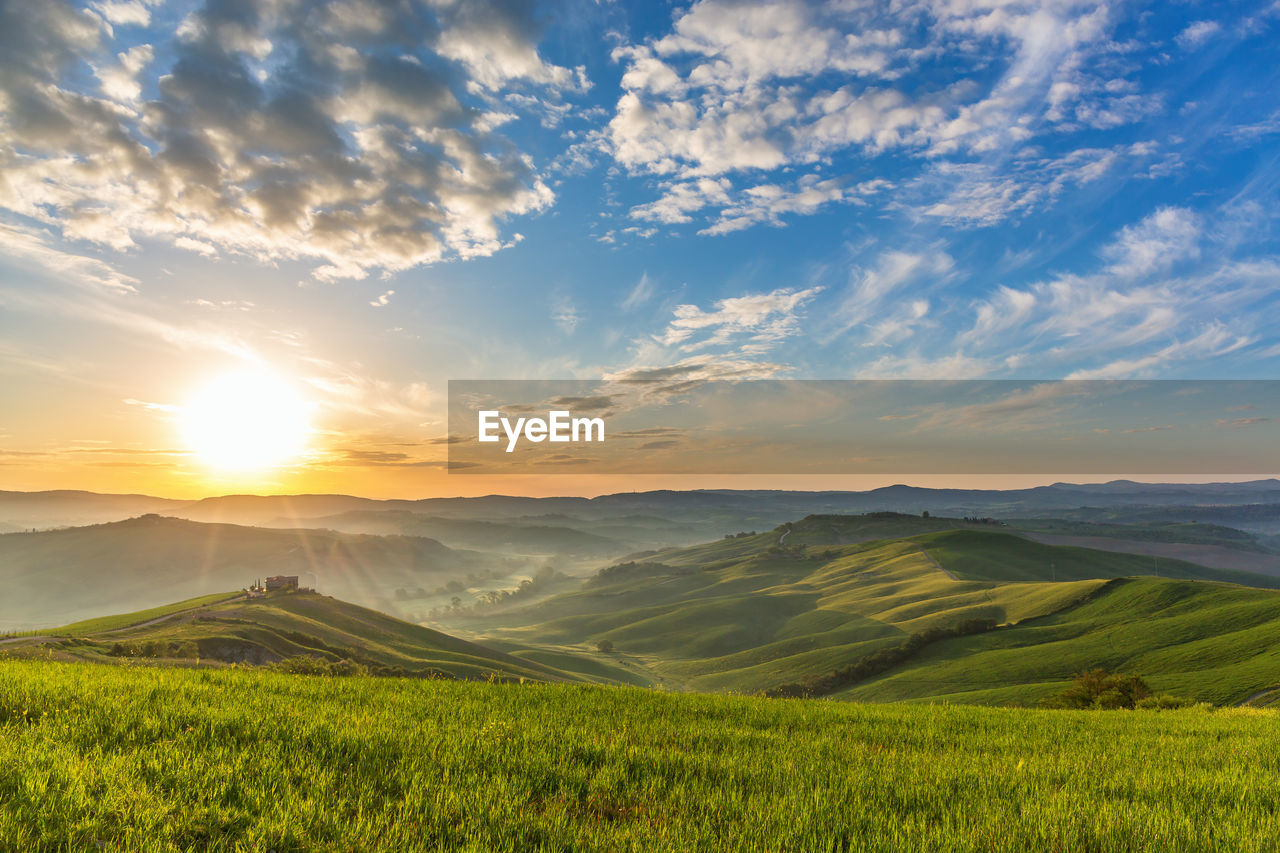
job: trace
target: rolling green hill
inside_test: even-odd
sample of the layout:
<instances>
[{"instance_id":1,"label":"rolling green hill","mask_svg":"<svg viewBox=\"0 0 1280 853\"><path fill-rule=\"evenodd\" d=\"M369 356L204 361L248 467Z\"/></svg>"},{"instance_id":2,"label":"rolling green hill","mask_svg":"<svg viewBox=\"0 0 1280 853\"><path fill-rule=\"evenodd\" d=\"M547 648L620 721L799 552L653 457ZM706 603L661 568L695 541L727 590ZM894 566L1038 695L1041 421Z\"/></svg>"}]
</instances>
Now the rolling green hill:
<instances>
[{"instance_id":1,"label":"rolling green hill","mask_svg":"<svg viewBox=\"0 0 1280 853\"><path fill-rule=\"evenodd\" d=\"M845 545L822 544L841 537L949 524L949 520L883 517L811 517L774 531L734 537L687 548L669 550L606 569L578 589L525 608L459 620L458 626L472 634L533 646L586 649L606 640L620 657L644 666L659 683L680 690L754 692L821 675L881 651L903 646L911 636L977 622L1006 627L953 643L986 641L1055 614L1069 613L1105 590L1109 579L1147 574L1154 569L1151 557L1042 545L985 524ZM1275 587L1277 579L1160 559L1161 574L1203 581L1185 585L1193 604L1201 594L1208 605L1224 581ZM1254 684L1243 671L1216 683L1181 691L1197 698L1240 697ZM1001 701L1019 701L1044 695L1012 679ZM1245 600L1262 602L1274 594L1260 589L1230 587ZM1117 610L1087 631L1103 631L1105 619L1125 619ZM1152 674L1169 670L1164 661L1152 660ZM1107 659L1090 662L1085 655L1074 663L1104 666ZM871 688L858 696L875 700Z\"/></svg>"},{"instance_id":2,"label":"rolling green hill","mask_svg":"<svg viewBox=\"0 0 1280 853\"><path fill-rule=\"evenodd\" d=\"M223 524L207 524L151 515L126 521L60 530L0 535L0 566L3 570L4 595L0 597L0 630L46 626L165 604L180 599L245 587L257 578L280 574L300 575L302 583L363 604L390 608L395 588L432 587L480 573L502 575L513 566L486 554L451 549L432 539L416 537L380 537L319 530L275 530Z\"/></svg>"},{"instance_id":3,"label":"rolling green hill","mask_svg":"<svg viewBox=\"0 0 1280 853\"><path fill-rule=\"evenodd\" d=\"M983 704L1031 703L1062 691L1077 672L1095 667L1141 675L1155 690L1216 703L1237 703L1265 689L1280 687L1280 592L1189 581L1142 578L1113 580L1082 604L997 631L932 644L907 664L838 693L840 699L885 701L924 698Z\"/></svg>"},{"instance_id":4,"label":"rolling green hill","mask_svg":"<svg viewBox=\"0 0 1280 853\"><path fill-rule=\"evenodd\" d=\"M0 653L10 657L51 657L64 660L164 662L183 665L240 663L269 664L303 658L337 665L405 674L440 674L458 677L550 680L579 680L579 676L561 667L587 670L586 680L620 684L634 680L610 663L562 654L552 665L489 648L330 597L307 592L279 592L251 600L241 593L208 596L145 611L76 623L34 637L13 639L0 647Z\"/></svg>"},{"instance_id":5,"label":"rolling green hill","mask_svg":"<svg viewBox=\"0 0 1280 853\"><path fill-rule=\"evenodd\" d=\"M1016 581L1073 580L1149 575L1173 578L1207 580L1273 588L1280 587L1280 578L1239 571L1212 569L1185 561L1070 546L1047 545L1009 533L973 530L952 530L913 537L942 567L958 577L974 580Z\"/></svg>"},{"instance_id":6,"label":"rolling green hill","mask_svg":"<svg viewBox=\"0 0 1280 853\"><path fill-rule=\"evenodd\" d=\"M749 542L746 538L715 543L716 547L671 552L672 563L646 563L604 573L577 590L515 612L471 619L459 623L471 632L526 644L587 647L604 639L620 653L644 663L661 683L684 689L755 692L795 677L823 672L842 662L900 642L913 632L969 619L990 618L999 622L1014 621L1060 609L1094 590L1102 581L1027 584L953 580L940 570L918 543L905 539L793 552L741 551ZM706 568L692 568L688 563L698 557L707 559Z\"/></svg>"}]
</instances>

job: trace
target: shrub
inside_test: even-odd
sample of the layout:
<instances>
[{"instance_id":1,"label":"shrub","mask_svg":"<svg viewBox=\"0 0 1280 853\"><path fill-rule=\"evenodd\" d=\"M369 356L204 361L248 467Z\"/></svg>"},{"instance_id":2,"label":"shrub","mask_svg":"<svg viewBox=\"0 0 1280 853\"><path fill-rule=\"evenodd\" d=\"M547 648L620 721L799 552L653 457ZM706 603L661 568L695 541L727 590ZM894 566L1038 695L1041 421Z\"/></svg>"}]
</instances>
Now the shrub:
<instances>
[{"instance_id":1,"label":"shrub","mask_svg":"<svg viewBox=\"0 0 1280 853\"><path fill-rule=\"evenodd\" d=\"M1138 701L1136 708L1147 710L1172 710L1190 707L1196 704L1193 700L1187 697L1181 697L1168 694L1155 694Z\"/></svg>"},{"instance_id":2,"label":"shrub","mask_svg":"<svg viewBox=\"0 0 1280 853\"><path fill-rule=\"evenodd\" d=\"M287 658L268 666L271 670L293 674L327 676L332 677L341 676L364 675L368 674L368 667L352 661L346 660L330 661L322 658L304 655Z\"/></svg>"}]
</instances>

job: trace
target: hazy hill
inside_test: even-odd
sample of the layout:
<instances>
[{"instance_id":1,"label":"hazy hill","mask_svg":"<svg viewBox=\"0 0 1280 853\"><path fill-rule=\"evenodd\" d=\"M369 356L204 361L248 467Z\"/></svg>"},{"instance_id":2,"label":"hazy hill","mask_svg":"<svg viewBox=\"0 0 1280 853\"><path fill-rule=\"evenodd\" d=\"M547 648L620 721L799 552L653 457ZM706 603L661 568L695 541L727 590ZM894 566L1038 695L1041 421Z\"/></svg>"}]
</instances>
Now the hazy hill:
<instances>
[{"instance_id":1,"label":"hazy hill","mask_svg":"<svg viewBox=\"0 0 1280 853\"><path fill-rule=\"evenodd\" d=\"M473 548L529 555L556 555L604 557L619 555L635 548L635 544L577 530L571 527L436 517L403 510L356 510L338 514L307 519L302 523L284 518L273 519L266 527L309 527L326 528L346 532L379 535L405 535L427 537L441 541L452 547Z\"/></svg>"},{"instance_id":2,"label":"hazy hill","mask_svg":"<svg viewBox=\"0 0 1280 853\"><path fill-rule=\"evenodd\" d=\"M149 513L169 513L187 505L190 501L172 500L141 495L119 495L70 490L32 492L0 491L0 521L21 529L92 524L123 519Z\"/></svg>"},{"instance_id":3,"label":"hazy hill","mask_svg":"<svg viewBox=\"0 0 1280 853\"><path fill-rule=\"evenodd\" d=\"M221 524L207 524L152 515L108 524L34 533L16 533L0 536L0 558L5 594L0 600L0 627L34 627L163 604L170 601L246 586L255 579L278 574L300 575L302 585L375 606L390 599L396 587L432 586L487 569L501 572L501 565L481 553L453 550L430 538L352 535L318 530L277 530Z\"/></svg>"}]
</instances>

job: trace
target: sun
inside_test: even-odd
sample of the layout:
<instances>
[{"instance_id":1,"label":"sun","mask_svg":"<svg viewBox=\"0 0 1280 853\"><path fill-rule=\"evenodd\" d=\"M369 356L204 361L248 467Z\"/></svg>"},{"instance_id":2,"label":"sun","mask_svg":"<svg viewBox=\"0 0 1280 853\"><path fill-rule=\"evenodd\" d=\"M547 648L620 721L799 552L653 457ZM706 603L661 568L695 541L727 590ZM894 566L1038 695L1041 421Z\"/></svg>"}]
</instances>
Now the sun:
<instances>
[{"instance_id":1,"label":"sun","mask_svg":"<svg viewBox=\"0 0 1280 853\"><path fill-rule=\"evenodd\" d=\"M183 409L182 422L187 446L208 468L229 472L251 472L275 468L295 461L305 453L311 432L310 421L311 407L290 383L270 372L254 370L223 375L200 389Z\"/></svg>"}]
</instances>

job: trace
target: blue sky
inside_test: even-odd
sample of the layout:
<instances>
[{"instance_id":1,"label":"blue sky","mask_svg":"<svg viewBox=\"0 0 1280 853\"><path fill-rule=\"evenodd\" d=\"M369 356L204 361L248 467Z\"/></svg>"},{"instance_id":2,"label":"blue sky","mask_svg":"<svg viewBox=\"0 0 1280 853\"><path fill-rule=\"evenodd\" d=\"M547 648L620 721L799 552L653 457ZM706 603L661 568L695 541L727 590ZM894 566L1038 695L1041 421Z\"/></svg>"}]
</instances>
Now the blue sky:
<instances>
[{"instance_id":1,"label":"blue sky","mask_svg":"<svg viewBox=\"0 0 1280 853\"><path fill-rule=\"evenodd\" d=\"M1271 378L1280 355L1278 201L1280 174L1280 3L902 2L649 3L93 2L86 6L52 0L0 8L0 395L0 447L14 486L135 480L178 492L190 481L174 426L191 391L211 376L248 367L285 375L316 407L317 450L308 470L361 484L434 475L448 378L588 378L670 368L672 377Z\"/></svg>"}]
</instances>

